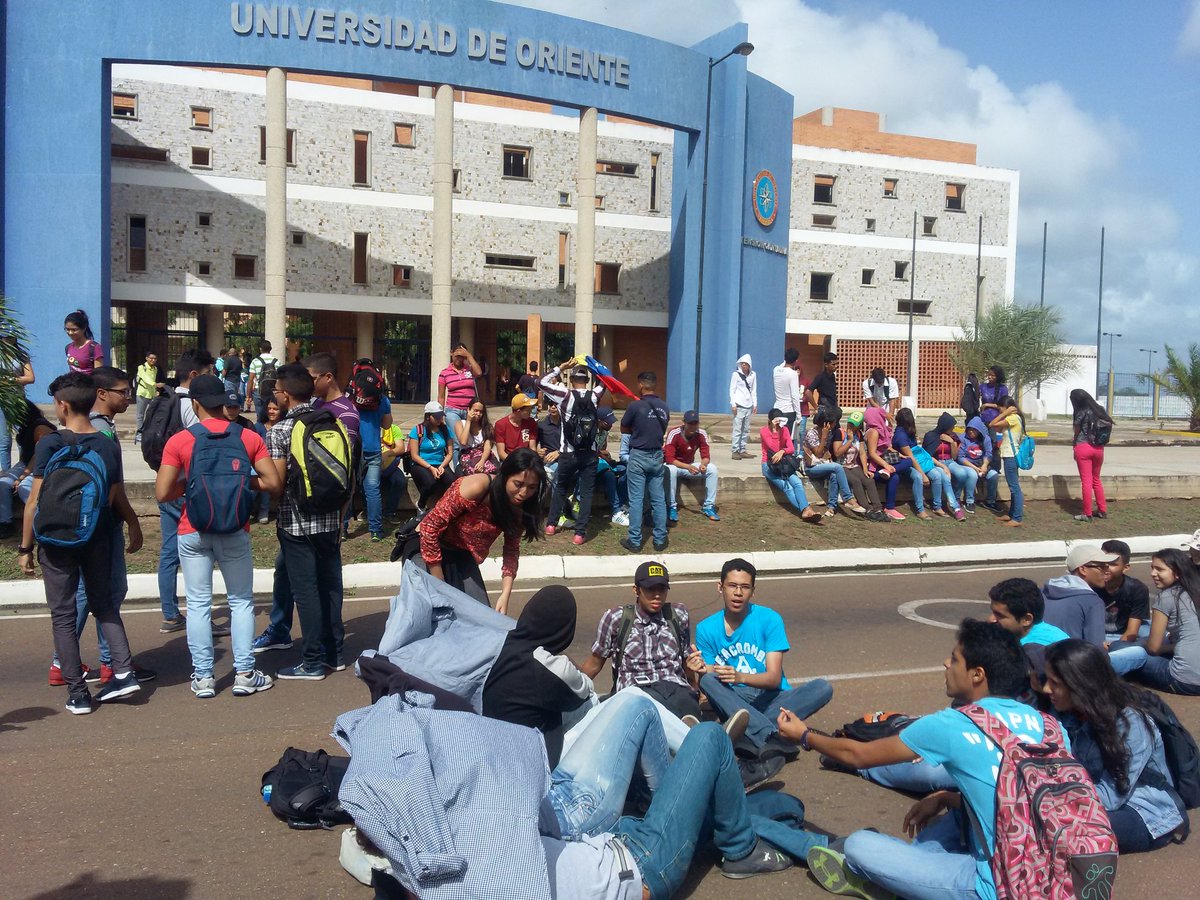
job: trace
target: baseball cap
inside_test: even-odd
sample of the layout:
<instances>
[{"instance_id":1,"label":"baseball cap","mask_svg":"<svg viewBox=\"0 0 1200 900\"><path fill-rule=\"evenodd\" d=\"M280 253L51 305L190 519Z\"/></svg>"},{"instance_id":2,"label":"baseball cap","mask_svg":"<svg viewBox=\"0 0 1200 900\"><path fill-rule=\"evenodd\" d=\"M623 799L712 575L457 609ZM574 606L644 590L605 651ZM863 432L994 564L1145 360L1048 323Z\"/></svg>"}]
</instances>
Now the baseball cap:
<instances>
[{"instance_id":1,"label":"baseball cap","mask_svg":"<svg viewBox=\"0 0 1200 900\"><path fill-rule=\"evenodd\" d=\"M666 567L662 563L651 561L641 563L635 573L634 582L637 587L647 588L654 587L669 587L669 574Z\"/></svg>"},{"instance_id":2,"label":"baseball cap","mask_svg":"<svg viewBox=\"0 0 1200 900\"><path fill-rule=\"evenodd\" d=\"M699 423L699 417L697 411L693 410L687 410L683 416L683 422L687 424Z\"/></svg>"},{"instance_id":3,"label":"baseball cap","mask_svg":"<svg viewBox=\"0 0 1200 900\"><path fill-rule=\"evenodd\" d=\"M232 407L241 408L241 402L238 393L235 391L226 391L224 405L227 407Z\"/></svg>"},{"instance_id":4,"label":"baseball cap","mask_svg":"<svg viewBox=\"0 0 1200 900\"><path fill-rule=\"evenodd\" d=\"M424 407L424 414L428 415L431 414L435 414L439 415L444 414L444 409L440 403L436 401L429 401Z\"/></svg>"},{"instance_id":5,"label":"baseball cap","mask_svg":"<svg viewBox=\"0 0 1200 900\"><path fill-rule=\"evenodd\" d=\"M1072 572L1089 563L1110 563L1116 561L1120 554L1104 552L1099 545L1085 543L1072 546L1067 555L1066 566L1068 572Z\"/></svg>"},{"instance_id":6,"label":"baseball cap","mask_svg":"<svg viewBox=\"0 0 1200 900\"><path fill-rule=\"evenodd\" d=\"M847 419L848 424L854 427L860 427L864 421L863 412L855 410L848 414Z\"/></svg>"},{"instance_id":7,"label":"baseball cap","mask_svg":"<svg viewBox=\"0 0 1200 900\"><path fill-rule=\"evenodd\" d=\"M579 366L572 370L570 377L573 380L589 379L591 374L588 368L584 366Z\"/></svg>"},{"instance_id":8,"label":"baseball cap","mask_svg":"<svg viewBox=\"0 0 1200 900\"><path fill-rule=\"evenodd\" d=\"M1183 543L1182 549L1190 551L1196 551L1200 552L1200 528L1192 534L1190 538Z\"/></svg>"},{"instance_id":9,"label":"baseball cap","mask_svg":"<svg viewBox=\"0 0 1200 900\"><path fill-rule=\"evenodd\" d=\"M526 394L519 392L513 397L511 404L511 409L516 410L528 407L533 407L537 405L535 400L531 398Z\"/></svg>"},{"instance_id":10,"label":"baseball cap","mask_svg":"<svg viewBox=\"0 0 1200 900\"><path fill-rule=\"evenodd\" d=\"M189 397L197 402L206 409L221 407L225 405L227 391L223 382L215 376L209 375L201 375L193 378L189 386Z\"/></svg>"}]
</instances>

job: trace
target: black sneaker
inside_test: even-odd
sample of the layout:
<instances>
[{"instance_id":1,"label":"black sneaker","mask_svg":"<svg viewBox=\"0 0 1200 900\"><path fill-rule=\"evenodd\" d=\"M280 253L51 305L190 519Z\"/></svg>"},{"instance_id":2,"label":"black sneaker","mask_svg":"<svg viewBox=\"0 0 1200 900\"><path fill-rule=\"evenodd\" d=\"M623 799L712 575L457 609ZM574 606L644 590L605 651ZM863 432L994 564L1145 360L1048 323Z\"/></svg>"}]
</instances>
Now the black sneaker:
<instances>
[{"instance_id":1,"label":"black sneaker","mask_svg":"<svg viewBox=\"0 0 1200 900\"><path fill-rule=\"evenodd\" d=\"M347 665L343 657L339 656L334 659L328 659L322 663L323 667L331 671L336 672L344 671L347 667Z\"/></svg>"},{"instance_id":2,"label":"black sneaker","mask_svg":"<svg viewBox=\"0 0 1200 900\"><path fill-rule=\"evenodd\" d=\"M835 759L826 755L819 755L819 765L826 770L848 774L858 774L858 770L855 767L842 763Z\"/></svg>"},{"instance_id":3,"label":"black sneaker","mask_svg":"<svg viewBox=\"0 0 1200 900\"><path fill-rule=\"evenodd\" d=\"M786 761L781 755L774 755L756 760L739 760L738 765L745 791L749 793L766 783L776 776L783 767Z\"/></svg>"},{"instance_id":4,"label":"black sneaker","mask_svg":"<svg viewBox=\"0 0 1200 900\"><path fill-rule=\"evenodd\" d=\"M765 759L776 756L781 757L789 762L796 759L800 751L799 745L782 737L777 732L765 740L760 750L760 758Z\"/></svg>"},{"instance_id":5,"label":"black sneaker","mask_svg":"<svg viewBox=\"0 0 1200 900\"><path fill-rule=\"evenodd\" d=\"M633 553L641 553L641 548L639 545L635 544L627 538L623 538L619 540L619 545L626 550Z\"/></svg>"},{"instance_id":6,"label":"black sneaker","mask_svg":"<svg viewBox=\"0 0 1200 900\"><path fill-rule=\"evenodd\" d=\"M721 870L724 877L739 879L767 873L782 871L793 866L793 862L789 857L768 844L760 838L749 855L739 860L724 859L721 864Z\"/></svg>"},{"instance_id":7,"label":"black sneaker","mask_svg":"<svg viewBox=\"0 0 1200 900\"><path fill-rule=\"evenodd\" d=\"M90 692L85 692L79 694L71 695L68 699L65 705L65 709L69 712L76 715L85 715L94 712L95 707Z\"/></svg>"},{"instance_id":8,"label":"black sneaker","mask_svg":"<svg viewBox=\"0 0 1200 900\"><path fill-rule=\"evenodd\" d=\"M97 700L102 703L114 701L135 693L141 690L141 684L131 671L123 676L117 675L97 693Z\"/></svg>"},{"instance_id":9,"label":"black sneaker","mask_svg":"<svg viewBox=\"0 0 1200 900\"><path fill-rule=\"evenodd\" d=\"M291 667L282 669L277 672L277 678L283 680L297 680L320 681L326 677L326 670L324 665L318 664L310 668L301 663Z\"/></svg>"},{"instance_id":10,"label":"black sneaker","mask_svg":"<svg viewBox=\"0 0 1200 900\"><path fill-rule=\"evenodd\" d=\"M164 619L159 630L161 634L167 634L180 631L186 629L186 620L182 615L178 615L170 619Z\"/></svg>"},{"instance_id":11,"label":"black sneaker","mask_svg":"<svg viewBox=\"0 0 1200 900\"><path fill-rule=\"evenodd\" d=\"M1099 511L1099 510L1094 513L1094 518L1101 519L1107 519L1108 517L1106 511Z\"/></svg>"},{"instance_id":12,"label":"black sneaker","mask_svg":"<svg viewBox=\"0 0 1200 900\"><path fill-rule=\"evenodd\" d=\"M654 542L653 546L655 551L660 553L666 550L668 546L668 541L664 540L663 542Z\"/></svg>"}]
</instances>

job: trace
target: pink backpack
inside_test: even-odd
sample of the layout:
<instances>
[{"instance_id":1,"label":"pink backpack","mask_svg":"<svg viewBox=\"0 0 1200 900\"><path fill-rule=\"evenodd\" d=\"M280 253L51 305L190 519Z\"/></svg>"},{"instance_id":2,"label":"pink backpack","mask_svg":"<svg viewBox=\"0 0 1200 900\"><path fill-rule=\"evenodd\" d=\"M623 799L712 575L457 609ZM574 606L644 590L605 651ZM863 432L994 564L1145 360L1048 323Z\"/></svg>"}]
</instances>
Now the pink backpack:
<instances>
[{"instance_id":1,"label":"pink backpack","mask_svg":"<svg viewBox=\"0 0 1200 900\"><path fill-rule=\"evenodd\" d=\"M1066 751L1059 722L1051 716L1043 716L1044 733L1041 743L1024 743L998 719L976 704L959 708L1002 752L996 789L995 844L991 864L998 900L1108 900L1112 895L1118 855L1117 842L1094 785L1084 766ZM970 811L980 845L985 846L974 811Z\"/></svg>"}]
</instances>

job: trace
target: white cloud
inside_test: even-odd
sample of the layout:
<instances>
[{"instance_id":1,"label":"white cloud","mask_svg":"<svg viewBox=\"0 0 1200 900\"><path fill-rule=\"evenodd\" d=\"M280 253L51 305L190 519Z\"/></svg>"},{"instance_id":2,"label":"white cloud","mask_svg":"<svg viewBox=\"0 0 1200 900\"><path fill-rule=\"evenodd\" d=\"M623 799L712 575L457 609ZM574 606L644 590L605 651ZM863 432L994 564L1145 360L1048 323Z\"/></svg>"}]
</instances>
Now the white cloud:
<instances>
[{"instance_id":1,"label":"white cloud","mask_svg":"<svg viewBox=\"0 0 1200 900\"><path fill-rule=\"evenodd\" d=\"M681 17L675 4L649 4L641 0L616 0L584 7L561 0L539 0L532 5L568 15L576 15L688 45L739 20L747 21L756 50L749 59L750 69L793 93L798 114L828 105L884 112L889 131L977 143L980 163L1019 170L1021 176L1017 284L1018 300L1036 302L1039 288L1042 222L1050 223L1046 300L1062 307L1070 340L1094 341L1099 230L1106 225L1105 294L1105 328L1123 330L1126 345L1159 346L1164 335L1177 334L1179 311L1193 308L1191 289L1200 271L1200 257L1179 248L1180 217L1156 173L1131 171L1126 166L1138 139L1117 118L1101 119L1087 110L1062 85L1051 82L1012 87L987 66L975 64L952 46L953 35L940 35L923 23L901 12L880 12L876 6L842 6L834 13L813 9L796 0L703 0ZM1179 43L1182 51L1200 52L1200 0L1195 0Z\"/></svg>"}]
</instances>

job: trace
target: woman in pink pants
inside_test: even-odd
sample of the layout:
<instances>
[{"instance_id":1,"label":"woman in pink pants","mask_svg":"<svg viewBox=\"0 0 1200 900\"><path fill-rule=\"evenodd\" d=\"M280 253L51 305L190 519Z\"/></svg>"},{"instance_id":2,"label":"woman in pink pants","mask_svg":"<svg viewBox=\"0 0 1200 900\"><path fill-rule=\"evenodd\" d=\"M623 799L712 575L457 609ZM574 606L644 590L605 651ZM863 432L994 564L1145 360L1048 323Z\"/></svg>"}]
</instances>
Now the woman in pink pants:
<instances>
[{"instance_id":1,"label":"woman in pink pants","mask_svg":"<svg viewBox=\"0 0 1200 900\"><path fill-rule=\"evenodd\" d=\"M1101 478L1101 470L1104 458L1104 449L1111 437L1113 421L1107 412L1086 390L1078 389L1071 391L1069 396L1073 411L1074 443L1074 456L1081 480L1082 500L1082 513L1073 517L1076 521L1090 522L1094 517L1107 519L1107 506ZM1095 496L1095 512L1093 513L1093 492Z\"/></svg>"}]
</instances>

